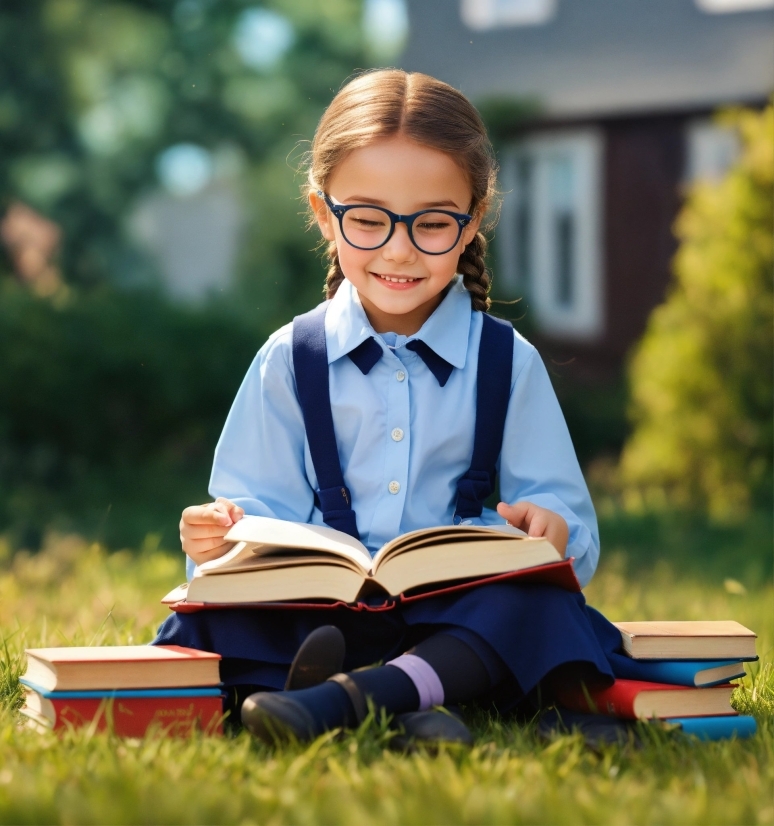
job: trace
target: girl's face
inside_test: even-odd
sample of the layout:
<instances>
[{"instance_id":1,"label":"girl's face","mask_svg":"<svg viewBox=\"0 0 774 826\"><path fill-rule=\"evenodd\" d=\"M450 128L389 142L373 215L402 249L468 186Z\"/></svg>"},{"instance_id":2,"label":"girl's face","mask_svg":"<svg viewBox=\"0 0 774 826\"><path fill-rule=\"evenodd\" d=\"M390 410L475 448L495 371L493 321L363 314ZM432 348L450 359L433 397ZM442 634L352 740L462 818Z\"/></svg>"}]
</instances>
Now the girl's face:
<instances>
[{"instance_id":1,"label":"girl's face","mask_svg":"<svg viewBox=\"0 0 774 826\"><path fill-rule=\"evenodd\" d=\"M446 253L439 255L425 254L412 244L405 224L399 223L389 241L376 250L361 250L352 246L342 237L339 223L321 198L312 192L310 201L323 236L335 241L341 268L345 276L357 289L363 306L375 331L410 335L418 331L442 300L442 293L454 276L460 255L474 237L480 223L478 216L464 229L456 245ZM434 208L460 213L468 212L471 204L472 192L465 174L449 155L398 135L352 151L336 168L329 181L326 194L337 204L362 204L380 206L403 215Z\"/></svg>"}]
</instances>

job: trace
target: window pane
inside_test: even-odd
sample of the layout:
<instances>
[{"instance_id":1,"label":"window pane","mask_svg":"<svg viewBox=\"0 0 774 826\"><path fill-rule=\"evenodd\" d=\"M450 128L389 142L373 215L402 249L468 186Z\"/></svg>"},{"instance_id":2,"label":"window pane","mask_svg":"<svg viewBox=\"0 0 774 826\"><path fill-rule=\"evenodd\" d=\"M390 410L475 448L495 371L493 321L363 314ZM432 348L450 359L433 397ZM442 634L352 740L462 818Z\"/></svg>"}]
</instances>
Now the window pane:
<instances>
[{"instance_id":1,"label":"window pane","mask_svg":"<svg viewBox=\"0 0 774 826\"><path fill-rule=\"evenodd\" d=\"M574 302L574 284L575 280L573 262L575 229L574 222L574 216L569 212L560 213L555 215L555 234L557 251L556 296L557 304L564 307L570 307Z\"/></svg>"},{"instance_id":2,"label":"window pane","mask_svg":"<svg viewBox=\"0 0 774 826\"><path fill-rule=\"evenodd\" d=\"M549 184L552 221L552 236L554 271L554 293L556 304L567 309L573 305L576 291L574 266L576 237L574 212L575 192L575 172L571 158L559 156L551 159Z\"/></svg>"}]
</instances>

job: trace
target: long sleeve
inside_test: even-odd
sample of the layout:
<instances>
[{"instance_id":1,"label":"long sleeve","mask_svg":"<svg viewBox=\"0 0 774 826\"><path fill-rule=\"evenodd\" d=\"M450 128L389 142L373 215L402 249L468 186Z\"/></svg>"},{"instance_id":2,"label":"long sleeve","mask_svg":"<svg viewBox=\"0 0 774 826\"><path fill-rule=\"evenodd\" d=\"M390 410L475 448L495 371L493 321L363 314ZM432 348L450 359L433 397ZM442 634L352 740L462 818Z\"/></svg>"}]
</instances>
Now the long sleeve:
<instances>
[{"instance_id":1,"label":"long sleeve","mask_svg":"<svg viewBox=\"0 0 774 826\"><path fill-rule=\"evenodd\" d=\"M517 337L514 367L515 376L506 420L500 467L501 499L509 503L525 500L559 513L567 521L569 528L568 557L575 557L574 568L580 582L585 587L595 570L599 555L599 540L596 516L586 484L582 475L564 418L545 367L536 350Z\"/></svg>"},{"instance_id":2,"label":"long sleeve","mask_svg":"<svg viewBox=\"0 0 774 826\"><path fill-rule=\"evenodd\" d=\"M313 493L305 472L305 432L302 413L295 393L293 371L288 361L290 347L280 345L281 340L290 336L289 328L283 328L268 341L255 358L245 377L232 406L216 449L209 490L213 497L223 496L243 507L246 513L308 523L314 506Z\"/></svg>"}]
</instances>

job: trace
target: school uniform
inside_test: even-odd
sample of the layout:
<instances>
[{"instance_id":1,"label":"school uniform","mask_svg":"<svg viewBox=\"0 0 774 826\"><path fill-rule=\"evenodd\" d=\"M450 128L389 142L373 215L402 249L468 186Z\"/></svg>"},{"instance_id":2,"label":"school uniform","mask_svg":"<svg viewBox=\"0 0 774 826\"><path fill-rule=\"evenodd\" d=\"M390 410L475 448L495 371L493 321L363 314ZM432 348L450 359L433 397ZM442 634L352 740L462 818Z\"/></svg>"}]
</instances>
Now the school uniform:
<instances>
[{"instance_id":1,"label":"school uniform","mask_svg":"<svg viewBox=\"0 0 774 826\"><path fill-rule=\"evenodd\" d=\"M345 280L332 300L275 333L257 354L235 399L216 450L209 493L232 500L250 514L336 527L359 537L372 553L395 536L423 527L456 523L503 524L501 516L481 506L498 474L502 501L527 500L563 515L570 529L567 556L573 556L577 578L585 586L596 568L599 550L596 518L558 402L536 349L506 325L471 309L470 296L457 277L433 315L414 336L378 335L372 328L353 287ZM452 596L427 598L408 607L377 613L336 610L229 609L170 616L161 627L155 643L185 645L221 653L223 681L281 688L291 659L307 634L321 624L337 624L347 638L347 670L390 658L442 628L467 640L484 639L526 694L552 669L566 662L588 662L609 679L613 677L582 597L553 587L495 583Z\"/></svg>"}]
</instances>

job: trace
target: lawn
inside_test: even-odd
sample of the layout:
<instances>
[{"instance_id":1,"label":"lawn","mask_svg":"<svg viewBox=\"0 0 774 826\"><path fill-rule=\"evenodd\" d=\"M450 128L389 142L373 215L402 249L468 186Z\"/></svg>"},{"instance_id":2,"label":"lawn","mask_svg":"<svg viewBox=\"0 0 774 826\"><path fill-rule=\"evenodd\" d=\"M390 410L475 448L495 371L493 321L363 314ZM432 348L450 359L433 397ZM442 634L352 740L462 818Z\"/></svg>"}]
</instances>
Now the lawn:
<instances>
[{"instance_id":1,"label":"lawn","mask_svg":"<svg viewBox=\"0 0 774 826\"><path fill-rule=\"evenodd\" d=\"M597 753L586 749L577 734L541 742L533 728L471 711L476 744L472 751L403 754L388 750L391 735L382 721L368 720L357 733L327 735L308 746L264 747L245 735L217 738L122 740L84 730L57 737L20 728L16 709L23 648L43 645L145 643L167 613L157 600L184 577L182 555L159 549L151 536L140 549L110 554L77 538L52 536L39 554L11 553L0 544L0 624L5 647L0 657L0 823L403 823L587 823L654 824L774 823L774 593L771 570L771 520L760 516L738 528L716 528L696 519L630 518L609 514L603 521L603 561L587 593L588 601L612 619L735 619L757 631L760 659L734 695L738 709L758 716L759 733L751 740L709 743L652 731L644 748L614 746Z\"/></svg>"}]
</instances>

